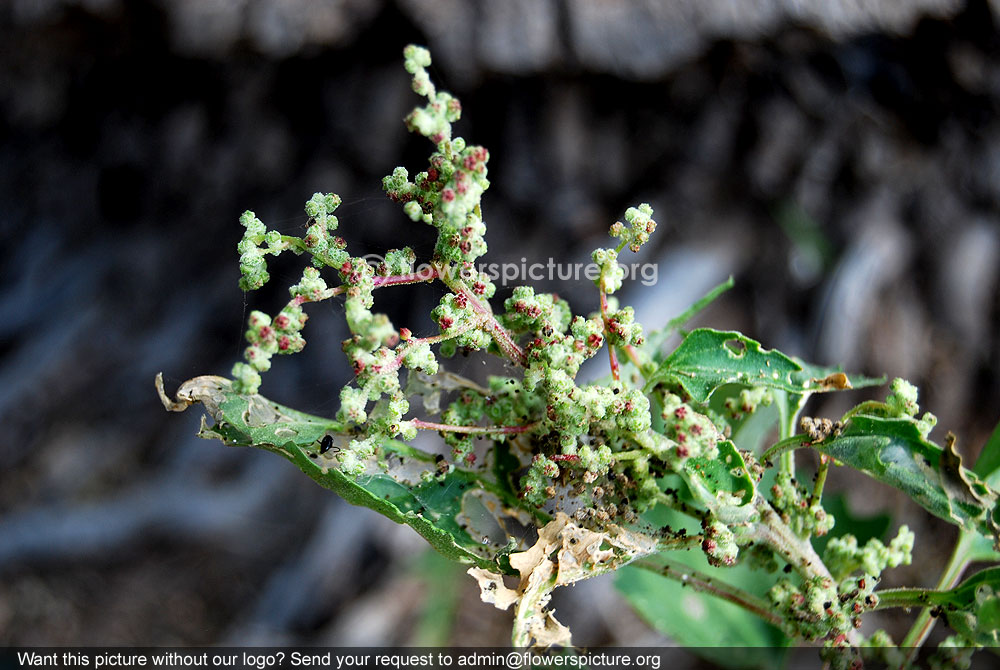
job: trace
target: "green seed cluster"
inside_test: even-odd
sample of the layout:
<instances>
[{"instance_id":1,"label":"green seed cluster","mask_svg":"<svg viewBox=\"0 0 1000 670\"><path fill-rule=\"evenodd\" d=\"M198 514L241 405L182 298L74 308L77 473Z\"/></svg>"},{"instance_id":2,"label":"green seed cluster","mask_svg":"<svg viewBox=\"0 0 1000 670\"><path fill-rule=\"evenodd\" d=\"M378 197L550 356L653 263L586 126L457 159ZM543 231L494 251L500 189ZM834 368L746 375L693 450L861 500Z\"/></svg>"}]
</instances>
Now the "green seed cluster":
<instances>
[{"instance_id":1,"label":"green seed cluster","mask_svg":"<svg viewBox=\"0 0 1000 670\"><path fill-rule=\"evenodd\" d=\"M621 288L624 277L624 270L617 261L617 250L600 248L593 251L592 260L599 269L599 276L594 280L600 290L606 294L612 294Z\"/></svg>"},{"instance_id":2,"label":"green seed cluster","mask_svg":"<svg viewBox=\"0 0 1000 670\"><path fill-rule=\"evenodd\" d=\"M787 634L813 641L823 640L829 646L847 646L847 632L861 627L860 615L878 605L878 597L872 594L879 580L870 574L857 578L848 578L837 584L831 579L824 577L816 577L804 580L799 587L786 580L779 581L768 593L769 598L784 620L783 627Z\"/></svg>"},{"instance_id":3,"label":"green seed cluster","mask_svg":"<svg viewBox=\"0 0 1000 670\"><path fill-rule=\"evenodd\" d=\"M690 404L684 403L679 395L665 391L660 392L661 417L664 423L663 434L677 445L673 451L675 459L680 463L691 457L714 459L718 454L718 443L725 438L713 421L707 416L695 410Z\"/></svg>"},{"instance_id":4,"label":"green seed cluster","mask_svg":"<svg viewBox=\"0 0 1000 670\"><path fill-rule=\"evenodd\" d=\"M886 403L890 416L913 419L916 424L921 435L926 438L937 423L937 417L929 412L925 412L921 419L916 418L919 411L917 387L900 378L895 378L890 384L890 391Z\"/></svg>"},{"instance_id":5,"label":"green seed cluster","mask_svg":"<svg viewBox=\"0 0 1000 670\"><path fill-rule=\"evenodd\" d=\"M313 255L312 261L315 267L329 266L337 267L348 259L348 255L346 251L346 242L341 238L333 236L333 232L337 230L339 223L338 218L332 214L341 203L341 198L337 195L331 193L327 194L315 193L310 200L306 203L305 210L310 219L303 242L308 251Z\"/></svg>"},{"instance_id":6,"label":"green seed cluster","mask_svg":"<svg viewBox=\"0 0 1000 670\"><path fill-rule=\"evenodd\" d=\"M621 222L613 224L609 233L614 237L621 238L621 247L628 246L632 252L638 252L641 246L648 241L649 237L656 230L656 223L652 218L653 211L649 204L644 203L636 207L631 207L626 210L625 217L628 227Z\"/></svg>"},{"instance_id":7,"label":"green seed cluster","mask_svg":"<svg viewBox=\"0 0 1000 670\"><path fill-rule=\"evenodd\" d=\"M605 320L606 335L610 346L638 346L643 343L642 326L634 320L634 310L630 305L626 307L609 311ZM608 302L614 304L613 300Z\"/></svg>"},{"instance_id":8,"label":"green seed cluster","mask_svg":"<svg viewBox=\"0 0 1000 670\"><path fill-rule=\"evenodd\" d=\"M859 546L855 535L847 534L838 538L832 538L827 545L824 554L824 562L835 577L842 578L859 570L867 574L879 576L886 568L892 568L902 565L909 565L912 560L912 553L915 537L906 525L903 525L887 548L878 538L872 538L863 546Z\"/></svg>"},{"instance_id":9,"label":"green seed cluster","mask_svg":"<svg viewBox=\"0 0 1000 670\"><path fill-rule=\"evenodd\" d=\"M301 351L306 343L300 332L308 317L298 305L290 303L273 319L264 312L256 311L251 312L245 337L250 344L244 352L245 363L237 363L233 369L233 375L236 381L236 391L243 393L256 393L261 381L260 373L270 369L271 363L270 359L275 354L289 354Z\"/></svg>"},{"instance_id":10,"label":"green seed cluster","mask_svg":"<svg viewBox=\"0 0 1000 670\"><path fill-rule=\"evenodd\" d=\"M727 397L723 405L733 419L740 419L749 414L753 414L758 408L762 406L766 407L771 405L773 401L773 395L771 389L760 387L751 387L753 388L742 389L737 397Z\"/></svg>"},{"instance_id":11,"label":"green seed cluster","mask_svg":"<svg viewBox=\"0 0 1000 670\"><path fill-rule=\"evenodd\" d=\"M437 91L431 82L426 70L432 60L427 49L410 45L404 51L405 67L413 76L413 90L428 99L428 105L414 110L404 119L408 129L426 137L436 144L438 150L430 156L428 169L417 174L414 180L410 182L408 170L400 167L383 180L383 188L391 199L404 204L404 211L413 221L422 221L438 229L438 238L435 250L435 259L461 265L470 265L488 250L484 239L485 225L482 220L480 202L484 191L489 187L486 164L490 156L484 147L468 146L460 136L452 140L452 123L460 119L461 109L459 101L447 93Z\"/></svg>"},{"instance_id":12,"label":"green seed cluster","mask_svg":"<svg viewBox=\"0 0 1000 670\"><path fill-rule=\"evenodd\" d=\"M729 527L718 521L710 521L706 519L703 523L703 537L702 548L710 564L720 567L735 565L739 551L735 535Z\"/></svg>"},{"instance_id":13,"label":"green seed cluster","mask_svg":"<svg viewBox=\"0 0 1000 670\"><path fill-rule=\"evenodd\" d=\"M799 537L807 538L811 535L824 536L834 527L835 518L824 510L819 500L812 496L807 489L787 472L781 471L777 474L775 483L771 489L773 506L781 516L783 522L791 528Z\"/></svg>"},{"instance_id":14,"label":"green seed cluster","mask_svg":"<svg viewBox=\"0 0 1000 670\"><path fill-rule=\"evenodd\" d=\"M254 212L247 210L240 218L240 222L245 228L244 236L238 244L237 249L240 255L240 269L241 273L240 286L243 291L255 290L263 286L269 279L266 264L266 255L279 255L286 247L282 241L280 233L276 231L268 231L263 223L256 216Z\"/></svg>"},{"instance_id":15,"label":"green seed cluster","mask_svg":"<svg viewBox=\"0 0 1000 670\"><path fill-rule=\"evenodd\" d=\"M933 670L967 670L971 668L972 654L977 650L977 646L961 634L947 636L938 646L937 650L928 659L928 669Z\"/></svg>"},{"instance_id":16,"label":"green seed cluster","mask_svg":"<svg viewBox=\"0 0 1000 670\"><path fill-rule=\"evenodd\" d=\"M376 275L385 277L396 275L407 275L413 273L413 268L416 258L414 251L409 247L405 247L401 249L393 249L388 251L383 260L376 268Z\"/></svg>"}]
</instances>

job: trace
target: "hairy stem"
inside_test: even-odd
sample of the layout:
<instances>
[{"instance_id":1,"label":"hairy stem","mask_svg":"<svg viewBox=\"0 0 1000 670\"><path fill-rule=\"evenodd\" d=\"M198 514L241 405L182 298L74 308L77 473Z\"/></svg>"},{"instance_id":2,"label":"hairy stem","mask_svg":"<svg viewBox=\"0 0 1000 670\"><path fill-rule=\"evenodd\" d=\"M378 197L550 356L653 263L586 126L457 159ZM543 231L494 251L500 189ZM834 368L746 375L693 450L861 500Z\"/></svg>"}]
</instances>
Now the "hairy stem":
<instances>
[{"instance_id":1,"label":"hairy stem","mask_svg":"<svg viewBox=\"0 0 1000 670\"><path fill-rule=\"evenodd\" d=\"M423 421L424 420L414 419L410 423L418 429L433 430L441 432L448 432L468 434L516 434L528 432L536 426L537 422L516 426L493 426L487 427L454 425Z\"/></svg>"},{"instance_id":2,"label":"hairy stem","mask_svg":"<svg viewBox=\"0 0 1000 670\"><path fill-rule=\"evenodd\" d=\"M783 521L766 499L757 494L754 501L755 506L760 514L760 521L755 526L755 533L759 539L773 548L806 580L818 577L833 581L832 576L808 540L798 537Z\"/></svg>"},{"instance_id":3,"label":"hairy stem","mask_svg":"<svg viewBox=\"0 0 1000 670\"><path fill-rule=\"evenodd\" d=\"M699 592L707 593L732 603L754 614L774 626L781 626L782 620L774 612L772 606L763 599L724 582L715 580L710 576L693 569L681 563L661 556L654 561L650 559L642 559L634 563L635 566L675 580Z\"/></svg>"}]
</instances>

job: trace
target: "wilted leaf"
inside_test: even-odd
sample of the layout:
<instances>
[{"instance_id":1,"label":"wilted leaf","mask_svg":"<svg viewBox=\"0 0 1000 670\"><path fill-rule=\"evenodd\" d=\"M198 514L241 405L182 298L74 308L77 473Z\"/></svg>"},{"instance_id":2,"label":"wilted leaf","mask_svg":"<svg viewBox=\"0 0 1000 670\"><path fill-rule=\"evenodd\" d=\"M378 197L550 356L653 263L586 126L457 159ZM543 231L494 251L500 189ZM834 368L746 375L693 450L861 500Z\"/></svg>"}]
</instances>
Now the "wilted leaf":
<instances>
[{"instance_id":1,"label":"wilted leaf","mask_svg":"<svg viewBox=\"0 0 1000 670\"><path fill-rule=\"evenodd\" d=\"M519 647L536 646L541 647L570 645L570 631L556 620L553 613L546 608L555 588L618 569L636 559L657 552L658 546L654 539L610 524L604 532L596 532L577 525L566 514L559 512L555 518L539 530L539 540L527 551L510 554L510 563L522 576L516 593L505 586L500 576L473 568L468 571L479 583L483 601L493 604L500 609L506 609L517 600L512 644Z\"/></svg>"}]
</instances>

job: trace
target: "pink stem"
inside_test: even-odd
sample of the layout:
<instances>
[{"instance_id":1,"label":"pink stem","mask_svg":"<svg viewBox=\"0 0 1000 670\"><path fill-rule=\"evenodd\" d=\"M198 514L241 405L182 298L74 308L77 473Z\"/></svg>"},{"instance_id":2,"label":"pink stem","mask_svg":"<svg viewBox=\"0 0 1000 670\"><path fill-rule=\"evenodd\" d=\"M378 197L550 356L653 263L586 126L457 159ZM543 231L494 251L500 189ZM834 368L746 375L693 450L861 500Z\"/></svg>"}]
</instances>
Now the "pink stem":
<instances>
[{"instance_id":1,"label":"pink stem","mask_svg":"<svg viewBox=\"0 0 1000 670\"><path fill-rule=\"evenodd\" d=\"M611 371L614 379L620 381L619 365L615 351L615 347L609 343L608 347ZM608 311L608 305L606 296L604 292L600 290L600 303L602 319L607 332L609 330L607 313Z\"/></svg>"},{"instance_id":2,"label":"pink stem","mask_svg":"<svg viewBox=\"0 0 1000 670\"><path fill-rule=\"evenodd\" d=\"M432 280L438 277L437 269L433 267L429 267L426 271L411 273L402 275L384 276L375 276L373 279L375 288L384 286L408 284Z\"/></svg>"},{"instance_id":3,"label":"pink stem","mask_svg":"<svg viewBox=\"0 0 1000 670\"><path fill-rule=\"evenodd\" d=\"M417 428L421 429L434 430L442 432L449 432L469 434L516 434L528 432L536 426L536 422L520 426L495 426L491 427L469 426L461 426L422 421L423 420L415 419L410 422Z\"/></svg>"},{"instance_id":4,"label":"pink stem","mask_svg":"<svg viewBox=\"0 0 1000 670\"><path fill-rule=\"evenodd\" d=\"M401 275L381 276L376 275L373 279L374 288L389 286L410 284L433 280L438 277L438 272L436 268L432 267L424 271ZM344 284L331 289L329 297L340 295L345 292L347 288ZM302 300L305 302L310 300Z\"/></svg>"},{"instance_id":5,"label":"pink stem","mask_svg":"<svg viewBox=\"0 0 1000 670\"><path fill-rule=\"evenodd\" d=\"M639 360L638 355L635 349L632 345L625 345L624 349L628 357L633 364L641 371L642 367Z\"/></svg>"},{"instance_id":6,"label":"pink stem","mask_svg":"<svg viewBox=\"0 0 1000 670\"><path fill-rule=\"evenodd\" d=\"M517 344L511 335L496 319L489 305L482 302L473 292L469 290L464 281L452 278L448 272L438 270L438 277L455 293L464 296L473 311L480 315L484 321L484 325L490 332L501 351L510 359L523 367L527 367L527 358L523 350Z\"/></svg>"}]
</instances>

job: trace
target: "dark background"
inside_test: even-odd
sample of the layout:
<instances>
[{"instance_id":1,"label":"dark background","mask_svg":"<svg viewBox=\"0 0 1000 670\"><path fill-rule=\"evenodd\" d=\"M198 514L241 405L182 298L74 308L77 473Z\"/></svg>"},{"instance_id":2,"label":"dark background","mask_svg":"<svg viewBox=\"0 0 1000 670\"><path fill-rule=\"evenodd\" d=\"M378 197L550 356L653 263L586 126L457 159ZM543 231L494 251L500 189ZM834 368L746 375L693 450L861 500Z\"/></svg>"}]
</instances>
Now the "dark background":
<instances>
[{"instance_id":1,"label":"dark background","mask_svg":"<svg viewBox=\"0 0 1000 670\"><path fill-rule=\"evenodd\" d=\"M272 284L249 296L238 291L238 214L250 207L271 227L295 233L305 221L301 204L318 189L342 194L341 229L355 255L409 243L426 260L434 238L381 195L380 178L399 164L421 170L431 145L406 133L400 120L416 102L401 66L401 47L412 41L432 48L434 81L463 100L459 134L490 149L490 188L484 199L491 262L585 261L627 206L648 200L661 226L639 260L659 266L655 288L630 284L622 294L652 330L732 273L737 285L697 323L738 330L788 353L870 374L907 377L921 386L923 403L972 459L999 416L1000 135L997 15L985 0L868 3L775 1L737 10L727 2L276 0L201 1L21 0L0 5L0 276L0 641L9 644L505 644L511 617L477 601L473 581L433 557L415 534L366 510L352 509L270 454L228 449L194 437L199 417L164 413L151 382L162 369L170 392L190 376L227 373L240 354L246 310L277 311L302 268L291 260L272 263ZM305 353L275 360L262 392L301 410L330 414L349 371L338 349L344 332L338 304L311 306ZM615 596L609 578L557 595L557 610L579 644L662 644ZM859 488L851 473L835 473L829 487L847 490L858 513L891 512L917 529L918 567L889 572L886 579L930 586L954 531L880 485ZM377 295L377 307L419 333L439 292L434 287L408 287ZM597 308L592 285L555 287L582 314ZM865 393L812 405L814 414L836 414Z\"/></svg>"}]
</instances>

